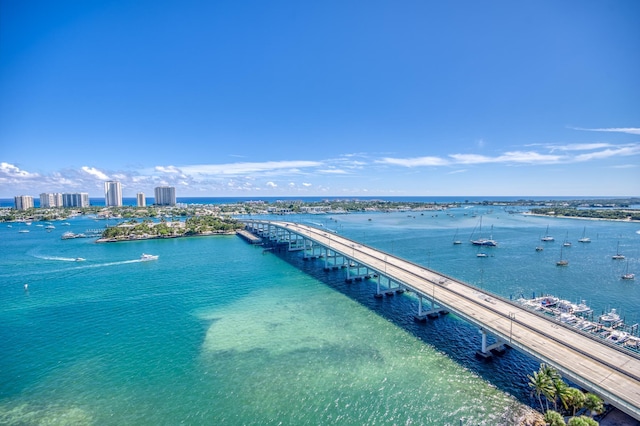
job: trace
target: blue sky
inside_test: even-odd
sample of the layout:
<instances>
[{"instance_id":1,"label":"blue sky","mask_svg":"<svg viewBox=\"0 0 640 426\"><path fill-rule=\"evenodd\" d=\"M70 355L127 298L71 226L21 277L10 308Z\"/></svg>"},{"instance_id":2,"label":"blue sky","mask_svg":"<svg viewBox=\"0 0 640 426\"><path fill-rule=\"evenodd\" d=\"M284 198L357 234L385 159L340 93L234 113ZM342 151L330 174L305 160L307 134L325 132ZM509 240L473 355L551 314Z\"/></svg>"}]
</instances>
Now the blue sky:
<instances>
[{"instance_id":1,"label":"blue sky","mask_svg":"<svg viewBox=\"0 0 640 426\"><path fill-rule=\"evenodd\" d=\"M639 196L640 187L640 1L608 1L348 1L68 1L0 0L0 198L49 192L87 192L94 197L103 196L103 180L121 180L125 197L141 191L151 195L156 185L176 185L177 196L406 196L410 195L495 196Z\"/></svg>"}]
</instances>

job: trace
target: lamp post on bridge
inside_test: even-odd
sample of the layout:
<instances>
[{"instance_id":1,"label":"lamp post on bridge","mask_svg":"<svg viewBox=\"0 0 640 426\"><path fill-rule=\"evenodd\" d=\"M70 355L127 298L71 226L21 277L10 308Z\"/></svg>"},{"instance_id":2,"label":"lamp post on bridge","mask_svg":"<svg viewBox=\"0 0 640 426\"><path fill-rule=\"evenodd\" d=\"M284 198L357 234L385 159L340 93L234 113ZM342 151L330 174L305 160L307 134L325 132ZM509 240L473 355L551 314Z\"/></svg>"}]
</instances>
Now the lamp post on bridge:
<instances>
[{"instance_id":1,"label":"lamp post on bridge","mask_svg":"<svg viewBox=\"0 0 640 426\"><path fill-rule=\"evenodd\" d=\"M510 312L508 313L510 320L510 332L509 341L511 344L512 340L512 335L513 321L515 318L516 313Z\"/></svg>"}]
</instances>

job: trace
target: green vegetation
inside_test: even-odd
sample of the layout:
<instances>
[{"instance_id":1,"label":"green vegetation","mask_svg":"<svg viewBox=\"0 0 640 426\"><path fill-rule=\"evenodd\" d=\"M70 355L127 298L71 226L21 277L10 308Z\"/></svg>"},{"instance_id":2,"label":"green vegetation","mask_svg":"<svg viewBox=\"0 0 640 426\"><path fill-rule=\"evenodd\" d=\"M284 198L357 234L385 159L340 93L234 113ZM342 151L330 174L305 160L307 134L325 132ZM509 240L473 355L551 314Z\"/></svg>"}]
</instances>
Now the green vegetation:
<instances>
[{"instance_id":1,"label":"green vegetation","mask_svg":"<svg viewBox=\"0 0 640 426\"><path fill-rule=\"evenodd\" d=\"M113 241L133 240L137 239L160 238L170 238L186 236L218 234L231 233L238 229L242 229L244 225L235 219L224 217L206 216L188 218L185 222L175 220L168 222L164 220L160 222L154 222L150 219L146 219L140 222L134 219L106 229L102 234L102 239Z\"/></svg>"},{"instance_id":2,"label":"green vegetation","mask_svg":"<svg viewBox=\"0 0 640 426\"><path fill-rule=\"evenodd\" d=\"M598 422L591 418L583 415L576 417L576 412L584 408L590 411L591 416L604 412L603 400L595 394L585 393L578 389L569 386L565 383L557 370L543 363L540 366L539 370L528 376L529 380L529 385L533 390L538 400L541 410L545 412L544 418L547 423L552 426L566 426L567 424L571 426L597 426ZM558 402L561 405L560 409L564 409L564 413L573 416L566 424L560 411ZM550 402L554 407L554 411L549 408ZM543 405L543 396L545 403Z\"/></svg>"},{"instance_id":3,"label":"green vegetation","mask_svg":"<svg viewBox=\"0 0 640 426\"><path fill-rule=\"evenodd\" d=\"M596 219L619 220L640 220L640 211L636 210L604 209L584 209L570 208L556 207L548 208L535 208L531 209L531 213L556 217L572 217Z\"/></svg>"}]
</instances>

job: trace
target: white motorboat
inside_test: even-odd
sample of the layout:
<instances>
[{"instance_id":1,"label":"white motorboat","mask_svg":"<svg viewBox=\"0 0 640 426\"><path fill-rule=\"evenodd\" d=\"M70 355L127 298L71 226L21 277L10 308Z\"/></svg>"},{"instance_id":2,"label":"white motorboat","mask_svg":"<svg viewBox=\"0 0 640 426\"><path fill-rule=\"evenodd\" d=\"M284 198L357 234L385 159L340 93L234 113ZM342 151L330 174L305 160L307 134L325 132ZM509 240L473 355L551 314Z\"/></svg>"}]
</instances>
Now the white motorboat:
<instances>
[{"instance_id":1,"label":"white motorboat","mask_svg":"<svg viewBox=\"0 0 640 426\"><path fill-rule=\"evenodd\" d=\"M76 263L77 262L81 262L87 260L81 257L77 257L79 258L75 258Z\"/></svg>"},{"instance_id":2,"label":"white motorboat","mask_svg":"<svg viewBox=\"0 0 640 426\"><path fill-rule=\"evenodd\" d=\"M623 320L620 317L615 308L609 312L600 316L599 318L599 322L600 322L606 327L614 327L622 323Z\"/></svg>"},{"instance_id":3,"label":"white motorboat","mask_svg":"<svg viewBox=\"0 0 640 426\"><path fill-rule=\"evenodd\" d=\"M156 260L160 257L158 255L154 255L143 253L140 258L141 261L145 261Z\"/></svg>"}]
</instances>

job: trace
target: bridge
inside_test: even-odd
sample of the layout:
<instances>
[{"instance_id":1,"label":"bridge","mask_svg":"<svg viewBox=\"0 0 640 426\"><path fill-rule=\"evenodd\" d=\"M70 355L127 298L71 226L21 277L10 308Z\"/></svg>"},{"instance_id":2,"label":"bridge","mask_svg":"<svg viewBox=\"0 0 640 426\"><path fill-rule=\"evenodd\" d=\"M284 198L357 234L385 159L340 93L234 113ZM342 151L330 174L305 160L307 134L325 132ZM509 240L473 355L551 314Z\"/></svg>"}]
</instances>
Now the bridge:
<instances>
[{"instance_id":1,"label":"bridge","mask_svg":"<svg viewBox=\"0 0 640 426\"><path fill-rule=\"evenodd\" d=\"M407 291L414 292L418 300L416 320L422 320L444 309L478 327L482 336L482 346L477 353L481 358L491 357L491 351L506 346L517 349L555 368L565 377L636 419L640 420L640 355L597 337L530 310L512 301L482 290L451 277L336 234L332 231L300 224L281 221L243 220L248 231L277 245L286 245L287 249L303 251L304 256L324 260L324 269L345 269L347 281L368 279L376 282L376 297ZM487 335L495 337L496 344L487 345ZM430 309L424 310L423 300L430 301Z\"/></svg>"}]
</instances>

